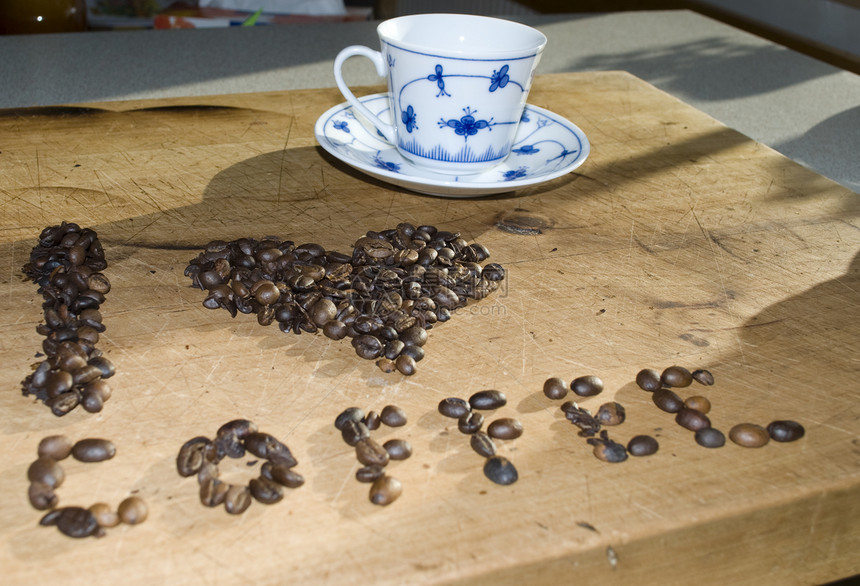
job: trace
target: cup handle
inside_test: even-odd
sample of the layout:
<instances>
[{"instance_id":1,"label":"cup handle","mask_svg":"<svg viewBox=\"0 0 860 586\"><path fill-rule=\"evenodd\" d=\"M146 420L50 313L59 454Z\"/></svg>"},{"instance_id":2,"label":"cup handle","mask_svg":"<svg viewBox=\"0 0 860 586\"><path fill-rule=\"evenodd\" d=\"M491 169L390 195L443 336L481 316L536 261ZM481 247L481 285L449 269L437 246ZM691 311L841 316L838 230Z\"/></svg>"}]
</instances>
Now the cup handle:
<instances>
[{"instance_id":1,"label":"cup handle","mask_svg":"<svg viewBox=\"0 0 860 586\"><path fill-rule=\"evenodd\" d=\"M364 56L372 61L380 77L384 77L386 73L386 67L381 53L364 46L354 45L345 48L338 54L334 62L334 75L336 83L342 94L352 106L370 121L389 143L396 144L394 126L383 121L374 114L356 98L343 79L342 72L343 63L349 58L355 56Z\"/></svg>"}]
</instances>

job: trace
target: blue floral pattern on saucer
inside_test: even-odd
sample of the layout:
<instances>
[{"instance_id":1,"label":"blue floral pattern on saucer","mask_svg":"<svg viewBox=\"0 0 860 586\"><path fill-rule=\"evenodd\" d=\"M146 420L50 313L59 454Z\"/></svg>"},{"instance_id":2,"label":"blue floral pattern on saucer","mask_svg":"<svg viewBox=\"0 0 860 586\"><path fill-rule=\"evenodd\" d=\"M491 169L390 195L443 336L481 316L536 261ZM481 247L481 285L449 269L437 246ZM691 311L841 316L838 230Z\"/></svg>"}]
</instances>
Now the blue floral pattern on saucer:
<instances>
[{"instance_id":1,"label":"blue floral pattern on saucer","mask_svg":"<svg viewBox=\"0 0 860 586\"><path fill-rule=\"evenodd\" d=\"M419 168L408 161L346 102L329 110L318 119L315 126L315 135L321 146L335 157L353 167L381 180L422 193L452 197L472 197L505 192L545 182L571 172L585 161L590 151L590 145L585 135L577 126L548 110L527 105L518 126L511 154L502 163L481 173L457 176L440 174L431 170ZM461 130L465 138L472 131L477 132L493 122L477 118L474 111L466 111L460 120L444 121L459 134ZM383 120L391 119L389 94L383 93L360 98L361 102ZM502 68L495 72L492 83L502 86L506 72ZM415 113L400 112L413 117L411 123L416 124ZM453 121L460 124L462 128L449 124ZM444 90L444 83L438 88Z\"/></svg>"}]
</instances>

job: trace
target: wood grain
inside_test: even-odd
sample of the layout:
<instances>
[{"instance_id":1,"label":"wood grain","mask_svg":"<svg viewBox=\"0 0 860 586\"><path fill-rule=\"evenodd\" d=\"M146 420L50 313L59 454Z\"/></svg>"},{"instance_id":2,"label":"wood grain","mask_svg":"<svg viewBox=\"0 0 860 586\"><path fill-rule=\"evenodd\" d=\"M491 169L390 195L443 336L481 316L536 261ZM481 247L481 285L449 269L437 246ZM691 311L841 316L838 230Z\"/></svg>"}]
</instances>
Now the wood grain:
<instances>
[{"instance_id":1,"label":"wood grain","mask_svg":"<svg viewBox=\"0 0 860 586\"><path fill-rule=\"evenodd\" d=\"M576 122L592 141L592 156L575 174L515 193L472 200L448 200L416 195L367 178L326 155L313 141L315 118L343 99L331 89L0 111L0 236L2 355L0 490L0 562L6 584L438 583L779 584L819 583L860 572L860 406L857 383L860 330L859 197L622 71L538 76L529 101ZM209 240L272 234L344 251L363 231L390 228L402 221L434 224L484 244L509 271L505 289L458 312L452 320L433 329L416 376L387 375L354 355L349 343L259 327L252 317L207 310L181 271ZM96 229L105 245L113 289L102 309L108 329L99 345L117 366L113 397L98 416L77 410L60 420L18 390L39 348L40 298L19 273L41 229L66 219ZM181 443L237 417L249 418L290 445L308 482L274 506L255 503L240 518L199 505L195 480L178 477L174 462ZM97 464L68 463L60 504L117 503L133 491L150 504L150 518L141 526L111 528L105 538L74 541L37 524L41 515L28 505L26 471L42 436L112 438L119 452L113 460ZM710 369L718 382L681 391L710 398L713 425L727 432L734 423L796 419L808 430L799 443L705 450L632 383L638 369L673 365ZM377 410L394 402L411 417L407 427L377 431L378 438L403 437L413 444L414 456L389 468L404 485L403 497L387 508L376 507L353 477L357 462L331 423L347 405ZM657 455L613 465L600 462L541 390L545 378L600 375L607 390L580 403L592 409L613 398L627 407L627 421L611 433L620 442L642 432L656 435L662 445ZM520 480L509 488L490 484L464 436L435 410L440 399L489 388L505 391L510 403L494 415L519 417L526 434L500 448L519 469ZM518 219L541 227L540 234L522 235L501 228ZM246 481L256 469L235 462L223 474Z\"/></svg>"}]
</instances>

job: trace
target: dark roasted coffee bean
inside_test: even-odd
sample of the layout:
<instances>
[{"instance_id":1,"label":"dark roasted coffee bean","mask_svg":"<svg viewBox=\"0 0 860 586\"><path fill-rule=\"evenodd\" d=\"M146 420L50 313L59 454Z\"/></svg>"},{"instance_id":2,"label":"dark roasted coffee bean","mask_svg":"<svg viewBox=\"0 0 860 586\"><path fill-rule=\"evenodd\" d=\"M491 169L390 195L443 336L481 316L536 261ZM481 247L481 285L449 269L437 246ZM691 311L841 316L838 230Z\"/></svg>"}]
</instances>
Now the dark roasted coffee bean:
<instances>
[{"instance_id":1,"label":"dark roasted coffee bean","mask_svg":"<svg viewBox=\"0 0 860 586\"><path fill-rule=\"evenodd\" d=\"M296 466L297 462L288 447L283 443L269 434L260 432L251 432L245 437L244 442L245 448L257 457L266 459L273 463L277 463L290 467Z\"/></svg>"},{"instance_id":2,"label":"dark roasted coffee bean","mask_svg":"<svg viewBox=\"0 0 860 586\"><path fill-rule=\"evenodd\" d=\"M701 369L697 369L692 372L692 378L701 384L709 386L714 384L714 378L711 372L707 370Z\"/></svg>"},{"instance_id":3,"label":"dark roasted coffee bean","mask_svg":"<svg viewBox=\"0 0 860 586\"><path fill-rule=\"evenodd\" d=\"M684 407L677 412L675 420L681 426L692 431L697 431L705 428L710 427L711 423L709 419L704 413L688 407Z\"/></svg>"},{"instance_id":4,"label":"dark roasted coffee bean","mask_svg":"<svg viewBox=\"0 0 860 586\"><path fill-rule=\"evenodd\" d=\"M95 366L87 364L75 371L72 375L74 385L84 385L101 377L101 370Z\"/></svg>"},{"instance_id":5,"label":"dark roasted coffee bean","mask_svg":"<svg viewBox=\"0 0 860 586\"><path fill-rule=\"evenodd\" d=\"M401 340L397 339L388 342L385 347L384 354L385 352L385 357L393 361L397 358L406 347L406 345ZM418 348L417 346L412 348Z\"/></svg>"},{"instance_id":6,"label":"dark roasted coffee bean","mask_svg":"<svg viewBox=\"0 0 860 586\"><path fill-rule=\"evenodd\" d=\"M28 489L28 497L31 504L36 510L44 510L51 509L57 506L59 500L52 487L47 483L36 481L38 482L31 482Z\"/></svg>"},{"instance_id":7,"label":"dark roasted coffee bean","mask_svg":"<svg viewBox=\"0 0 860 586\"><path fill-rule=\"evenodd\" d=\"M454 397L442 399L438 406L438 411L443 415L447 417L458 419L470 411L470 404L461 398Z\"/></svg>"},{"instance_id":8,"label":"dark roasted coffee bean","mask_svg":"<svg viewBox=\"0 0 860 586\"><path fill-rule=\"evenodd\" d=\"M97 390L89 389L84 389L81 393L80 404L84 410L90 413L95 413L99 412L103 409L104 403L103 397Z\"/></svg>"},{"instance_id":9,"label":"dark roasted coffee bean","mask_svg":"<svg viewBox=\"0 0 860 586\"><path fill-rule=\"evenodd\" d=\"M235 485L230 485L226 493L223 501L227 512L231 514L241 514L249 507L252 501L250 490L247 486Z\"/></svg>"},{"instance_id":10,"label":"dark roasted coffee bean","mask_svg":"<svg viewBox=\"0 0 860 586\"><path fill-rule=\"evenodd\" d=\"M344 322L336 319L334 319L327 322L323 325L323 332L325 336L333 340L340 340L346 337L348 332L348 329Z\"/></svg>"},{"instance_id":11,"label":"dark roasted coffee bean","mask_svg":"<svg viewBox=\"0 0 860 586\"><path fill-rule=\"evenodd\" d=\"M489 436L493 438L507 440L519 438L523 433L523 426L517 419L509 418L500 418L491 422L488 426L486 431Z\"/></svg>"},{"instance_id":12,"label":"dark roasted coffee bean","mask_svg":"<svg viewBox=\"0 0 860 586\"><path fill-rule=\"evenodd\" d=\"M212 479L217 479L220 474L218 466L211 462L206 461L200 468L197 474L198 483L202 485Z\"/></svg>"},{"instance_id":13,"label":"dark roasted coffee bean","mask_svg":"<svg viewBox=\"0 0 860 586\"><path fill-rule=\"evenodd\" d=\"M258 501L264 504L273 504L283 499L284 495L284 489L282 485L265 477L253 478L249 483L249 489L253 497Z\"/></svg>"},{"instance_id":14,"label":"dark roasted coffee bean","mask_svg":"<svg viewBox=\"0 0 860 586\"><path fill-rule=\"evenodd\" d=\"M323 327L330 321L334 319L337 313L337 308L334 302L326 298L321 298L313 305L309 313L311 318L318 326Z\"/></svg>"},{"instance_id":15,"label":"dark roasted coffee bean","mask_svg":"<svg viewBox=\"0 0 860 586\"><path fill-rule=\"evenodd\" d=\"M93 438L89 438L80 440L74 444L71 454L74 458L82 462L98 462L107 460L113 458L116 453L116 446L110 441L105 439Z\"/></svg>"},{"instance_id":16,"label":"dark roasted coffee bean","mask_svg":"<svg viewBox=\"0 0 860 586\"><path fill-rule=\"evenodd\" d=\"M380 428L381 422L379 413L374 410L370 410L365 416L363 421L365 425L369 431L374 431Z\"/></svg>"},{"instance_id":17,"label":"dark roasted coffee bean","mask_svg":"<svg viewBox=\"0 0 860 586\"><path fill-rule=\"evenodd\" d=\"M500 265L496 263L490 263L484 266L482 274L485 279L489 281L500 281L504 279L505 275L505 269Z\"/></svg>"},{"instance_id":18,"label":"dark roasted coffee bean","mask_svg":"<svg viewBox=\"0 0 860 586\"><path fill-rule=\"evenodd\" d=\"M488 457L483 468L485 476L493 482L500 485L508 485L512 484L518 480L518 473L512 462L501 456L496 455Z\"/></svg>"},{"instance_id":19,"label":"dark roasted coffee bean","mask_svg":"<svg viewBox=\"0 0 860 586\"><path fill-rule=\"evenodd\" d=\"M210 439L202 436L198 436L186 442L181 448L178 454L176 463L178 472L181 476L186 477L191 476L198 473L205 460L206 449L213 445Z\"/></svg>"},{"instance_id":20,"label":"dark roasted coffee bean","mask_svg":"<svg viewBox=\"0 0 860 586\"><path fill-rule=\"evenodd\" d=\"M90 512L95 518L99 526L103 528L109 528L117 526L120 523L120 519L118 513L112 509L107 503L103 503L95 503L88 508Z\"/></svg>"},{"instance_id":21,"label":"dark roasted coffee bean","mask_svg":"<svg viewBox=\"0 0 860 586\"><path fill-rule=\"evenodd\" d=\"M425 352L423 348L419 346L410 345L406 345L401 351L401 355L407 356L413 359L413 361L418 362L424 358Z\"/></svg>"},{"instance_id":22,"label":"dark roasted coffee bean","mask_svg":"<svg viewBox=\"0 0 860 586\"><path fill-rule=\"evenodd\" d=\"M412 455L412 446L408 441L401 439L390 439L383 444L383 448L387 451L391 460L404 460L408 458Z\"/></svg>"},{"instance_id":23,"label":"dark roasted coffee bean","mask_svg":"<svg viewBox=\"0 0 860 586\"><path fill-rule=\"evenodd\" d=\"M606 432L601 432L601 439L593 438L587 439L588 443L594 445L593 453L597 459L610 463L619 463L627 460L628 456L626 448L621 444L607 438Z\"/></svg>"},{"instance_id":24,"label":"dark roasted coffee bean","mask_svg":"<svg viewBox=\"0 0 860 586\"><path fill-rule=\"evenodd\" d=\"M245 454L245 447L243 441L234 433L222 433L217 435L214 441L216 452L219 454L223 454L228 457L235 459L242 458Z\"/></svg>"},{"instance_id":25,"label":"dark roasted coffee bean","mask_svg":"<svg viewBox=\"0 0 860 586\"><path fill-rule=\"evenodd\" d=\"M337 430L342 430L347 421L351 420L357 422L361 421L364 417L364 411L357 407L350 407L341 412L337 417L334 424Z\"/></svg>"},{"instance_id":26,"label":"dark roasted coffee bean","mask_svg":"<svg viewBox=\"0 0 860 586\"><path fill-rule=\"evenodd\" d=\"M684 405L689 408L694 409L706 415L711 409L711 405L710 401L706 398L702 396L691 396L684 400Z\"/></svg>"},{"instance_id":27,"label":"dark roasted coffee bean","mask_svg":"<svg viewBox=\"0 0 860 586\"><path fill-rule=\"evenodd\" d=\"M400 407L393 405L386 405L382 410L380 415L382 423L390 427L399 427L404 426L407 422L407 417L405 411Z\"/></svg>"},{"instance_id":28,"label":"dark roasted coffee bean","mask_svg":"<svg viewBox=\"0 0 860 586\"><path fill-rule=\"evenodd\" d=\"M406 376L412 376L416 371L417 367L414 359L410 356L402 354L395 359L395 367L400 373Z\"/></svg>"},{"instance_id":29,"label":"dark roasted coffee bean","mask_svg":"<svg viewBox=\"0 0 860 586\"><path fill-rule=\"evenodd\" d=\"M80 397L79 392L71 391L62 393L47 401L47 404L50 408L53 414L59 417L66 415L78 405L80 401Z\"/></svg>"},{"instance_id":30,"label":"dark roasted coffee bean","mask_svg":"<svg viewBox=\"0 0 860 586\"><path fill-rule=\"evenodd\" d=\"M766 445L769 441L770 437L768 432L765 428L755 424L749 423L741 423L736 425L730 430L729 435L730 439L736 444L744 447L757 448Z\"/></svg>"},{"instance_id":31,"label":"dark roasted coffee bean","mask_svg":"<svg viewBox=\"0 0 860 586\"><path fill-rule=\"evenodd\" d=\"M82 399L88 395L99 395L103 405L112 395L112 390L109 384L104 379L99 379L84 386L82 390Z\"/></svg>"},{"instance_id":32,"label":"dark roasted coffee bean","mask_svg":"<svg viewBox=\"0 0 860 586\"><path fill-rule=\"evenodd\" d=\"M657 407L666 412L671 413L676 413L684 407L683 401L677 394L670 390L665 388L660 388L652 394L652 400Z\"/></svg>"},{"instance_id":33,"label":"dark roasted coffee bean","mask_svg":"<svg viewBox=\"0 0 860 586\"><path fill-rule=\"evenodd\" d=\"M478 431L470 436L470 444L473 450L480 455L487 458L494 456L496 453L496 446L492 438L485 431Z\"/></svg>"},{"instance_id":34,"label":"dark roasted coffee bean","mask_svg":"<svg viewBox=\"0 0 860 586\"><path fill-rule=\"evenodd\" d=\"M356 353L360 358L371 360L378 358L382 353L384 348L380 340L374 336L369 334L363 334L353 338L352 343Z\"/></svg>"},{"instance_id":35,"label":"dark roasted coffee bean","mask_svg":"<svg viewBox=\"0 0 860 586\"><path fill-rule=\"evenodd\" d=\"M62 514L64 509L54 509L45 514L40 520L39 524L42 526L53 526L57 525L59 518Z\"/></svg>"},{"instance_id":36,"label":"dark roasted coffee bean","mask_svg":"<svg viewBox=\"0 0 860 586\"><path fill-rule=\"evenodd\" d=\"M121 522L130 525L135 525L144 522L148 515L148 507L143 499L136 496L130 496L123 500L118 506L117 513Z\"/></svg>"},{"instance_id":37,"label":"dark roasted coffee bean","mask_svg":"<svg viewBox=\"0 0 860 586\"><path fill-rule=\"evenodd\" d=\"M593 375L588 375L584 376L578 377L571 382L570 387L575 394L582 397L590 397L601 393L604 387L602 380L598 377Z\"/></svg>"},{"instance_id":38,"label":"dark roasted coffee bean","mask_svg":"<svg viewBox=\"0 0 860 586\"><path fill-rule=\"evenodd\" d=\"M402 484L395 478L387 475L383 475L374 481L370 488L369 497L371 502L376 505L385 506L390 504L396 500L402 493Z\"/></svg>"},{"instance_id":39,"label":"dark roasted coffee bean","mask_svg":"<svg viewBox=\"0 0 860 586\"><path fill-rule=\"evenodd\" d=\"M69 456L71 452L73 444L69 438L63 435L54 435L45 437L41 440L37 448L38 456L52 459L57 461L62 460Z\"/></svg>"},{"instance_id":40,"label":"dark roasted coffee bean","mask_svg":"<svg viewBox=\"0 0 860 586\"><path fill-rule=\"evenodd\" d=\"M65 507L67 508L57 509L60 513L56 520L57 527L63 534L73 538L82 538L97 534L100 528L94 515L86 509L79 507Z\"/></svg>"},{"instance_id":41,"label":"dark roasted coffee bean","mask_svg":"<svg viewBox=\"0 0 860 586\"><path fill-rule=\"evenodd\" d=\"M61 370L56 370L49 373L46 378L45 384L45 388L49 396L55 397L68 392L73 388L74 382L72 373Z\"/></svg>"},{"instance_id":42,"label":"dark roasted coffee bean","mask_svg":"<svg viewBox=\"0 0 860 586\"><path fill-rule=\"evenodd\" d=\"M671 366L666 368L661 375L661 381L663 385L670 387L687 387L692 383L693 379L690 371L683 367L679 366Z\"/></svg>"},{"instance_id":43,"label":"dark roasted coffee bean","mask_svg":"<svg viewBox=\"0 0 860 586\"><path fill-rule=\"evenodd\" d=\"M507 399L505 394L497 390L484 390L474 393L469 399L469 403L472 409L485 410L492 410L500 408L507 404Z\"/></svg>"},{"instance_id":44,"label":"dark roasted coffee bean","mask_svg":"<svg viewBox=\"0 0 860 586\"><path fill-rule=\"evenodd\" d=\"M719 430L709 427L699 429L695 431L695 442L701 446L708 448L717 448L725 445L725 435Z\"/></svg>"},{"instance_id":45,"label":"dark roasted coffee bean","mask_svg":"<svg viewBox=\"0 0 860 586\"><path fill-rule=\"evenodd\" d=\"M238 439L242 440L247 437L248 434L259 431L257 425L252 421L245 419L236 419L223 424L217 431L216 436L235 435Z\"/></svg>"},{"instance_id":46,"label":"dark roasted coffee bean","mask_svg":"<svg viewBox=\"0 0 860 586\"><path fill-rule=\"evenodd\" d=\"M305 481L303 477L292 469L282 465L265 462L261 468L261 475L288 488L297 488L303 485Z\"/></svg>"},{"instance_id":47,"label":"dark roasted coffee bean","mask_svg":"<svg viewBox=\"0 0 860 586\"><path fill-rule=\"evenodd\" d=\"M65 474L63 469L58 462L50 458L40 457L29 466L27 473L27 477L30 482L38 482L46 485L52 488L57 488L62 484L65 478Z\"/></svg>"},{"instance_id":48,"label":"dark roasted coffee bean","mask_svg":"<svg viewBox=\"0 0 860 586\"><path fill-rule=\"evenodd\" d=\"M466 434L471 434L480 430L484 421L484 416L480 413L476 411L470 411L458 419L458 428L461 433Z\"/></svg>"},{"instance_id":49,"label":"dark roasted coffee bean","mask_svg":"<svg viewBox=\"0 0 860 586\"><path fill-rule=\"evenodd\" d=\"M376 361L377 367L383 372L388 374L396 371L397 369L394 361L386 358L382 358Z\"/></svg>"},{"instance_id":50,"label":"dark roasted coffee bean","mask_svg":"<svg viewBox=\"0 0 860 586\"><path fill-rule=\"evenodd\" d=\"M778 442L790 442L795 441L801 438L805 435L805 428L799 423L792 420L778 420L770 423L766 428L771 439Z\"/></svg>"},{"instance_id":51,"label":"dark roasted coffee bean","mask_svg":"<svg viewBox=\"0 0 860 586\"><path fill-rule=\"evenodd\" d=\"M230 485L221 481L216 478L211 478L200 484L199 497L202 504L208 507L214 507L224 503Z\"/></svg>"},{"instance_id":52,"label":"dark roasted coffee bean","mask_svg":"<svg viewBox=\"0 0 860 586\"><path fill-rule=\"evenodd\" d=\"M386 472L384 466L372 465L370 466L363 466L356 471L355 478L360 482L367 483L371 483L378 479Z\"/></svg>"},{"instance_id":53,"label":"dark roasted coffee bean","mask_svg":"<svg viewBox=\"0 0 860 586\"><path fill-rule=\"evenodd\" d=\"M651 436L645 435L638 435L631 438L627 445L627 452L631 455L637 457L652 455L658 451L659 445L656 439Z\"/></svg>"},{"instance_id":54,"label":"dark roasted coffee bean","mask_svg":"<svg viewBox=\"0 0 860 586\"><path fill-rule=\"evenodd\" d=\"M543 387L543 392L546 397L553 400L559 400L564 398L568 392L567 383L562 378L554 377L546 380Z\"/></svg>"},{"instance_id":55,"label":"dark roasted coffee bean","mask_svg":"<svg viewBox=\"0 0 860 586\"><path fill-rule=\"evenodd\" d=\"M625 421L626 416L626 412L623 406L616 402L609 402L600 406L595 417L601 425L609 426L620 425Z\"/></svg>"},{"instance_id":56,"label":"dark roasted coffee bean","mask_svg":"<svg viewBox=\"0 0 860 586\"><path fill-rule=\"evenodd\" d=\"M363 465L371 465L386 466L390 458L388 453L385 448L369 437L360 441L355 445L356 457Z\"/></svg>"},{"instance_id":57,"label":"dark roasted coffee bean","mask_svg":"<svg viewBox=\"0 0 860 586\"><path fill-rule=\"evenodd\" d=\"M350 446L355 446L360 441L369 438L369 431L365 424L361 421L347 420L343 426L341 431L343 440Z\"/></svg>"},{"instance_id":58,"label":"dark roasted coffee bean","mask_svg":"<svg viewBox=\"0 0 860 586\"><path fill-rule=\"evenodd\" d=\"M561 410L565 413L565 417L573 424L580 428L579 435L585 437L592 437L600 431L601 425L593 415L586 409L580 407L571 401L567 401L561 405Z\"/></svg>"},{"instance_id":59,"label":"dark roasted coffee bean","mask_svg":"<svg viewBox=\"0 0 860 586\"><path fill-rule=\"evenodd\" d=\"M407 345L422 346L427 342L428 334L425 328L418 326L413 326L400 333L400 340L404 342Z\"/></svg>"}]
</instances>

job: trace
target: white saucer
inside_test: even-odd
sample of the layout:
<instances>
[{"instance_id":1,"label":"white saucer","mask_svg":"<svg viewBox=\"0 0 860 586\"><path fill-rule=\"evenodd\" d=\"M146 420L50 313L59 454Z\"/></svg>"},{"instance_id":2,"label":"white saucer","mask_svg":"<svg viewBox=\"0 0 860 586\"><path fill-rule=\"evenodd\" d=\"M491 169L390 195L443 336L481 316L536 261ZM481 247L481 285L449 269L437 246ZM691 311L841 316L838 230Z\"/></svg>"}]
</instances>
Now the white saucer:
<instances>
[{"instance_id":1,"label":"white saucer","mask_svg":"<svg viewBox=\"0 0 860 586\"><path fill-rule=\"evenodd\" d=\"M566 174L582 164L590 153L590 145L584 133L577 126L545 109L527 105L517 131L513 151L503 163L482 173L461 176L445 175L418 168L408 161L346 102L325 112L316 122L314 132L320 145L339 160L376 178L420 193L452 197L470 197L507 192L545 182ZM390 119L388 93L381 93L359 98L362 103L384 120Z\"/></svg>"}]
</instances>

